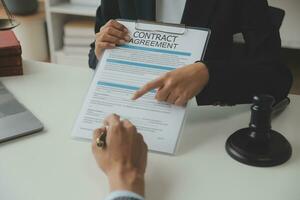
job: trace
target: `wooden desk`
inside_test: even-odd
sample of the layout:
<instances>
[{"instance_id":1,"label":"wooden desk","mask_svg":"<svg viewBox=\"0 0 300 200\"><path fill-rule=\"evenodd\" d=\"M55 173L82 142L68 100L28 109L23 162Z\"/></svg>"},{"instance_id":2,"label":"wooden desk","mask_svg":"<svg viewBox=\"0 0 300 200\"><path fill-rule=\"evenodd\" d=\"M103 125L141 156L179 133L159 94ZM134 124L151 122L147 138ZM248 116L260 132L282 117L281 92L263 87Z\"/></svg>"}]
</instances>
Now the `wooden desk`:
<instances>
[{"instance_id":1,"label":"wooden desk","mask_svg":"<svg viewBox=\"0 0 300 200\"><path fill-rule=\"evenodd\" d=\"M0 145L0 200L51 200L55 199L74 200L81 200L85 199L96 200L104 199L108 192L108 185L105 175L98 169L92 155L90 144L71 139L71 130L94 72L89 69L64 66L26 61L24 61L25 76L20 77L2 78L0 79L15 96L45 124L45 132ZM292 103L285 112L273 121L273 128L286 136L293 146L293 155L290 161L281 166L270 168L259 168L243 165L230 158L225 151L224 145L227 137L237 129L247 126L250 116L249 105L230 107L198 107L194 105L189 109L187 123L179 145L179 150L176 156L161 155L156 153L149 153L146 181L147 188L146 194L148 200L181 200L185 199L210 200L224 199L229 200L300 200L300 135L299 131L300 105L300 96L291 96Z\"/></svg>"}]
</instances>

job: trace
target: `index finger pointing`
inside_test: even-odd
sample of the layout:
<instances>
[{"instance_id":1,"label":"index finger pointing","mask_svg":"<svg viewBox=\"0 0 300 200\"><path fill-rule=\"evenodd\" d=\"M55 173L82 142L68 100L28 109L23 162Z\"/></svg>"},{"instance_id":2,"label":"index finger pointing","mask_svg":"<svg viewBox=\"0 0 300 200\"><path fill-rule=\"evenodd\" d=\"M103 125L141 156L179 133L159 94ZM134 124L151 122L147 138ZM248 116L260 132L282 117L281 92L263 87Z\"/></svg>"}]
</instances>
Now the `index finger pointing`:
<instances>
[{"instance_id":1,"label":"index finger pointing","mask_svg":"<svg viewBox=\"0 0 300 200\"><path fill-rule=\"evenodd\" d=\"M161 78L157 78L159 79L156 79L148 83L142 87L142 88L135 92L135 93L132 98L132 100L135 100L139 98L144 95L151 90L153 90L153 89L161 87L163 84L163 80L165 79Z\"/></svg>"}]
</instances>

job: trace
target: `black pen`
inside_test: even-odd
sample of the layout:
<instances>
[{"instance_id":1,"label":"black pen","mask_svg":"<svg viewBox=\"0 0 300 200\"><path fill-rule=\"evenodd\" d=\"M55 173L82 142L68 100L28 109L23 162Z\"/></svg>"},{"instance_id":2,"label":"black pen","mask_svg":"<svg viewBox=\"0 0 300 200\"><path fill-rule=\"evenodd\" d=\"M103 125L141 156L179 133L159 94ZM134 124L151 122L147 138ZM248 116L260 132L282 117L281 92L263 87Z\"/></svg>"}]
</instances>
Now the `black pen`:
<instances>
[{"instance_id":1,"label":"black pen","mask_svg":"<svg viewBox=\"0 0 300 200\"><path fill-rule=\"evenodd\" d=\"M97 146L103 149L106 147L106 143L107 131L106 132L107 128L106 126L105 129L101 134L99 138L98 137L96 143L97 141Z\"/></svg>"}]
</instances>

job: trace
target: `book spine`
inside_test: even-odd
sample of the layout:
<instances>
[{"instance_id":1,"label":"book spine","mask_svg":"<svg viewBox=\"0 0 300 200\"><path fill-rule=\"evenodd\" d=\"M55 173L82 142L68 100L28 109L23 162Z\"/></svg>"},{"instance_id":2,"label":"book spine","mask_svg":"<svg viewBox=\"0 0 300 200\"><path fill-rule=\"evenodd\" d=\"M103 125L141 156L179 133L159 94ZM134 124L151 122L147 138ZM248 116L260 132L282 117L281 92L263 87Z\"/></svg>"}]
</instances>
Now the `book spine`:
<instances>
[{"instance_id":1,"label":"book spine","mask_svg":"<svg viewBox=\"0 0 300 200\"><path fill-rule=\"evenodd\" d=\"M88 38L93 38L91 39L95 40L95 36L96 38L94 31L91 31L87 29L86 31L86 29L80 30L81 29L76 30L70 29L65 29L64 31L65 37L73 37Z\"/></svg>"},{"instance_id":2,"label":"book spine","mask_svg":"<svg viewBox=\"0 0 300 200\"><path fill-rule=\"evenodd\" d=\"M16 49L10 48L6 48L4 49L0 49L0 55L1 57L8 56L19 56L23 53L22 52L21 48L14 48Z\"/></svg>"},{"instance_id":3,"label":"book spine","mask_svg":"<svg viewBox=\"0 0 300 200\"><path fill-rule=\"evenodd\" d=\"M64 45L68 45L73 46L71 45L77 46L75 45L79 46L82 46L89 47L90 45L94 40L93 38L75 38L65 37L64 40Z\"/></svg>"},{"instance_id":4,"label":"book spine","mask_svg":"<svg viewBox=\"0 0 300 200\"><path fill-rule=\"evenodd\" d=\"M12 76L23 75L23 70L21 66L17 66L19 67L1 67L0 70L0 77L7 76Z\"/></svg>"},{"instance_id":5,"label":"book spine","mask_svg":"<svg viewBox=\"0 0 300 200\"><path fill-rule=\"evenodd\" d=\"M4 67L17 66L21 66L22 64L22 60L21 56L9 56L7 57L0 57L0 68Z\"/></svg>"}]
</instances>

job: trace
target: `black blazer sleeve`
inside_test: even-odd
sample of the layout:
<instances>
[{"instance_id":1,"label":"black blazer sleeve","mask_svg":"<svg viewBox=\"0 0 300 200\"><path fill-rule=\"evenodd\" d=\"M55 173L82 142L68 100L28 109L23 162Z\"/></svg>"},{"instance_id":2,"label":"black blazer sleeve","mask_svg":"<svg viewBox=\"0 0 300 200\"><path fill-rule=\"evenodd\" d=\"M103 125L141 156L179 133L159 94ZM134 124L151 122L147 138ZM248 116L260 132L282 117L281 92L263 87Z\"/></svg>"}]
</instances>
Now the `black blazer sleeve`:
<instances>
[{"instance_id":1,"label":"black blazer sleeve","mask_svg":"<svg viewBox=\"0 0 300 200\"><path fill-rule=\"evenodd\" d=\"M89 67L93 69L95 69L98 63L98 60L95 54L95 42L93 42L90 46L91 48L89 54ZM100 5L97 10L96 14L95 31L94 29L95 33L95 34L99 32L100 28L105 24L105 22L102 16L101 7Z\"/></svg>"},{"instance_id":2,"label":"black blazer sleeve","mask_svg":"<svg viewBox=\"0 0 300 200\"><path fill-rule=\"evenodd\" d=\"M219 59L207 58L203 61L209 69L210 79L208 84L202 92L196 97L199 105L216 104L220 104L231 105L251 102L254 95L265 94L269 94L275 97L276 101L280 101L288 94L292 81L292 77L289 70L282 63L280 57L281 45L281 41L278 28L272 24L268 11L269 7L266 0L242 0L240 6L240 17L239 26L244 37L245 41L244 52L245 56L239 59L233 57L228 59Z\"/></svg>"}]
</instances>

